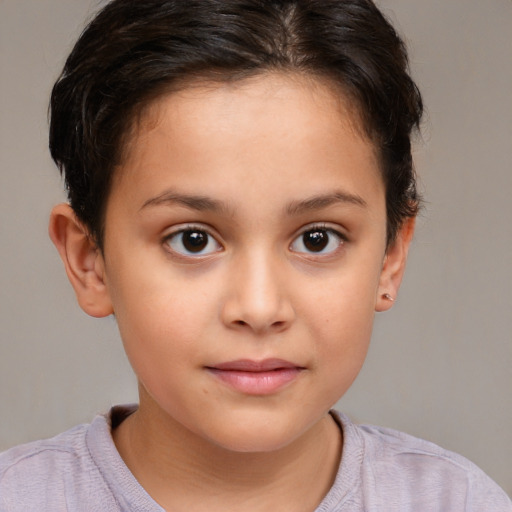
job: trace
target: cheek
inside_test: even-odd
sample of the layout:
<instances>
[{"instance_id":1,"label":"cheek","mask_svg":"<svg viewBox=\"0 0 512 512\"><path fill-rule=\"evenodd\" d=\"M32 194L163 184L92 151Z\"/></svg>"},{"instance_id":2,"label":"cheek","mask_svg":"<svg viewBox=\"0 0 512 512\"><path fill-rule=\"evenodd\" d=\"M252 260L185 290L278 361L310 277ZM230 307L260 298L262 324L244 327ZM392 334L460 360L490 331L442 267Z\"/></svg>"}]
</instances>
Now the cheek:
<instances>
[{"instance_id":1,"label":"cheek","mask_svg":"<svg viewBox=\"0 0 512 512\"><path fill-rule=\"evenodd\" d=\"M310 293L303 295L304 301L301 306L301 313L325 331L328 338L339 338L348 340L358 336L358 332L363 337L370 336L374 314L376 291L378 287L380 272L380 268L374 261L370 271L366 265L351 266L347 265L345 270L336 273L324 276L320 279L316 275L304 288L309 289Z\"/></svg>"},{"instance_id":2,"label":"cheek","mask_svg":"<svg viewBox=\"0 0 512 512\"><path fill-rule=\"evenodd\" d=\"M308 305L304 304L302 310L302 315L308 319L310 335L316 341L314 345L315 357L318 364L325 368L328 376L328 385L338 389L343 393L351 384L359 372L365 359L370 341L373 326L375 301L375 292L378 282L377 273L350 272L337 278L327 279L323 284L310 298Z\"/></svg>"},{"instance_id":3,"label":"cheek","mask_svg":"<svg viewBox=\"0 0 512 512\"><path fill-rule=\"evenodd\" d=\"M341 312L337 310L326 311L331 314L325 320L323 336L323 342L317 344L316 360L323 376L322 386L323 391L319 394L326 395L330 408L345 394L359 374L366 358L370 342L373 322L373 310L368 307L347 307Z\"/></svg>"},{"instance_id":4,"label":"cheek","mask_svg":"<svg viewBox=\"0 0 512 512\"><path fill-rule=\"evenodd\" d=\"M374 316L373 305L370 301L362 304L354 302L343 304L343 308L337 308L332 305L324 308L323 315L320 319L319 325L321 330L321 337L324 341L318 344L317 348L319 357L325 365L350 371L351 367L357 367L357 372L362 365L368 349L372 332Z\"/></svg>"},{"instance_id":5,"label":"cheek","mask_svg":"<svg viewBox=\"0 0 512 512\"><path fill-rule=\"evenodd\" d=\"M126 354L138 379L157 401L163 403L168 399L170 389L174 390L183 387L188 375L202 361L196 357L200 350L201 328L198 319L200 305L198 301L194 303L178 295L166 299L153 297L146 300L142 292L137 304L124 309L118 320L119 328ZM174 395L174 400L179 401L179 397Z\"/></svg>"},{"instance_id":6,"label":"cheek","mask_svg":"<svg viewBox=\"0 0 512 512\"><path fill-rule=\"evenodd\" d=\"M136 269L124 274L124 279L116 275L111 285L116 292L113 298L114 309L121 336L129 359L137 373L139 366L159 365L160 363L186 359L187 354L201 337L202 327L205 323L210 323L217 314L215 297L212 296L216 288L211 286L204 287L199 283L193 283L176 275L168 276L165 269L141 272ZM212 290L209 294L203 289ZM190 292L197 289L195 293Z\"/></svg>"}]
</instances>

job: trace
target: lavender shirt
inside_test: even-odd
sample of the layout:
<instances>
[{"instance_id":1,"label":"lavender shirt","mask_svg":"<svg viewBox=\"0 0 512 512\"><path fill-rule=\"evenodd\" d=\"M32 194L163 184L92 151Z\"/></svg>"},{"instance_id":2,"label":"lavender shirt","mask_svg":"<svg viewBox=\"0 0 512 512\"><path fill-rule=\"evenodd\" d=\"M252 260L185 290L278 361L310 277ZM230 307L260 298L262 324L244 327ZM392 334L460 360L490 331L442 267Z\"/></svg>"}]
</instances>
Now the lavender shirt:
<instances>
[{"instance_id":1,"label":"lavender shirt","mask_svg":"<svg viewBox=\"0 0 512 512\"><path fill-rule=\"evenodd\" d=\"M344 415L332 412L344 432L343 456L334 485L314 512L386 512L390 511L411 512L512 512L512 503L505 493L476 466L461 456L444 450L433 444L393 430L370 426L356 426ZM162 508L147 494L127 468L116 449L111 436L111 426L118 424L135 409L127 407L114 407L108 415L96 417L91 424L78 426L49 440L38 441L13 448L0 455L0 512L75 512L79 511L110 512L164 512Z\"/></svg>"}]
</instances>

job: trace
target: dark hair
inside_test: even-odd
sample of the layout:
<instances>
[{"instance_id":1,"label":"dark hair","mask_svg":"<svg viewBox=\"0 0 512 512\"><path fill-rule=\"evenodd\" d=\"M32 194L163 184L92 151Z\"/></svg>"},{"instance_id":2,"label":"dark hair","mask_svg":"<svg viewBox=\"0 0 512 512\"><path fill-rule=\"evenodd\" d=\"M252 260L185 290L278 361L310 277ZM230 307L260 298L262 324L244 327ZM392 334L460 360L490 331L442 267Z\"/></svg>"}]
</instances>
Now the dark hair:
<instances>
[{"instance_id":1,"label":"dark hair","mask_svg":"<svg viewBox=\"0 0 512 512\"><path fill-rule=\"evenodd\" d=\"M338 85L357 107L365 132L378 150L386 191L388 243L393 240L403 221L417 213L419 203L411 154L411 131L418 128L422 113L421 95L409 75L406 49L400 37L371 0L114 0L105 6L85 29L68 58L51 96L50 150L53 158L64 175L70 203L80 221L86 226L101 249L103 240L104 213L115 166L121 162L125 141L137 114L160 94L186 85L189 80L213 79L219 81L236 80L274 70L292 71L325 78Z\"/></svg>"}]
</instances>

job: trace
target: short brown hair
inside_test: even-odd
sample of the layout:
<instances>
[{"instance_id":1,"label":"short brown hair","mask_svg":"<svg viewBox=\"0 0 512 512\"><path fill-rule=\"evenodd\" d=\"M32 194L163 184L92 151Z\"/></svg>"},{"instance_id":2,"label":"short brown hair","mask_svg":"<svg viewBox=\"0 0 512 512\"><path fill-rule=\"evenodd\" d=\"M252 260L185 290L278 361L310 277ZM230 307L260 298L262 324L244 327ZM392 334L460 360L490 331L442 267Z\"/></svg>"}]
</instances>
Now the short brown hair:
<instances>
[{"instance_id":1,"label":"short brown hair","mask_svg":"<svg viewBox=\"0 0 512 512\"><path fill-rule=\"evenodd\" d=\"M378 150L386 191L388 242L392 241L405 218L416 215L419 202L411 153L411 132L419 126L423 108L421 96L408 71L408 57L403 41L371 0L113 0L103 8L85 29L68 58L51 96L50 150L53 158L64 175L71 207L102 248L104 215L114 168L122 156L123 142L138 112L158 95L195 78L215 77L218 81L233 80L274 70L289 70L327 78L339 86L355 101L366 132Z\"/></svg>"}]
</instances>

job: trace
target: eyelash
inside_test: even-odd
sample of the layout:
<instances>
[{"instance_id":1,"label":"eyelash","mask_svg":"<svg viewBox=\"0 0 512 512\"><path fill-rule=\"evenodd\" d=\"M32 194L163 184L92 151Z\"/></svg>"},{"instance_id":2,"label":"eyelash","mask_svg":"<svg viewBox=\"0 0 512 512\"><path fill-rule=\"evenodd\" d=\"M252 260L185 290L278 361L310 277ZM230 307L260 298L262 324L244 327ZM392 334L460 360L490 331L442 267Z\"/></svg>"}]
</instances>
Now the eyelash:
<instances>
[{"instance_id":1,"label":"eyelash","mask_svg":"<svg viewBox=\"0 0 512 512\"><path fill-rule=\"evenodd\" d=\"M293 251L308 257L319 258L324 258L337 253L340 249L348 240L344 234L337 230L324 224L313 224L301 229L297 236L296 235L290 245L290 249L296 244L300 244L302 241L302 245L307 249L304 237L309 233L323 233L328 235L327 240L320 240L320 243L325 242L326 246L320 247L320 251L303 250L297 250ZM323 252L324 249L333 243L332 237L338 240L334 242L337 246L327 252Z\"/></svg>"},{"instance_id":2,"label":"eyelash","mask_svg":"<svg viewBox=\"0 0 512 512\"><path fill-rule=\"evenodd\" d=\"M181 257L188 258L204 258L221 250L222 249L222 245L212 233L208 229L203 226L191 225L186 225L169 234L164 237L163 242L168 248L169 251ZM200 249L195 253L190 247L188 250L183 239L179 240L179 236L186 233L207 235L201 239L196 237L196 247ZM217 247L204 254L204 250L214 243ZM181 243L185 250L181 251L172 245L173 241L176 245ZM205 246L201 249L201 242L206 242Z\"/></svg>"},{"instance_id":3,"label":"eyelash","mask_svg":"<svg viewBox=\"0 0 512 512\"><path fill-rule=\"evenodd\" d=\"M204 258L221 251L224 247L211 232L205 226L191 225L185 225L169 234L164 237L163 242L167 247L169 251L178 256L184 258L195 259ZM291 251L305 256L315 258L324 258L336 253L347 241L346 236L335 229L324 224L313 224L303 228L294 237L289 246ZM313 244L318 244L320 251L308 250L307 243L304 238L309 233L316 233L320 233L327 234L327 238L313 240ZM188 239L189 247L186 247L187 241L184 241L183 235L187 233L201 235L195 239ZM333 238L336 246L327 252L323 252L326 247L332 246ZM179 249L177 245L181 245L183 249ZM300 245L306 250L299 249ZM197 247L198 251L194 251ZM204 251L209 248L207 252Z\"/></svg>"}]
</instances>

